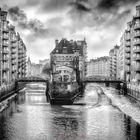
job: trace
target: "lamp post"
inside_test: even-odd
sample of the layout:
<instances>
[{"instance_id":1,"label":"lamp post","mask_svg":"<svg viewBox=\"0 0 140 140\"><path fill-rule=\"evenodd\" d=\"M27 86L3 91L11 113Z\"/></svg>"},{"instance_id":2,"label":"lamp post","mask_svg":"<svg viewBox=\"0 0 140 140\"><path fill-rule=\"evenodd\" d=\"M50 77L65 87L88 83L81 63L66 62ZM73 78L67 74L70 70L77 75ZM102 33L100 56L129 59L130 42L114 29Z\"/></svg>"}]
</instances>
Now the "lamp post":
<instances>
[{"instance_id":1,"label":"lamp post","mask_svg":"<svg viewBox=\"0 0 140 140\"><path fill-rule=\"evenodd\" d=\"M74 66L76 73L76 80L78 83L79 84L80 83L80 79L79 68L79 56L75 56L74 59Z\"/></svg>"}]
</instances>

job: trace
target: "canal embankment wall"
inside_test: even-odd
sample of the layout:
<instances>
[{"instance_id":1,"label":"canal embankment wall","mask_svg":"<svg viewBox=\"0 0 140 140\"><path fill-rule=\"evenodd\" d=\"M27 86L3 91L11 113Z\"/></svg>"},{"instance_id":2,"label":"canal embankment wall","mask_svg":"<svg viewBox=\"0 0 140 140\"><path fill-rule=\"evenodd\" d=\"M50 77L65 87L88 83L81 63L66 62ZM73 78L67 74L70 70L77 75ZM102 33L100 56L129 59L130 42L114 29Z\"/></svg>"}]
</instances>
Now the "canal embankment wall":
<instances>
[{"instance_id":1,"label":"canal embankment wall","mask_svg":"<svg viewBox=\"0 0 140 140\"><path fill-rule=\"evenodd\" d=\"M123 95L127 95L135 99L136 100L140 101L140 86L136 84L130 83L126 83L126 87L123 86L125 85L121 84L120 85L119 87L117 84L111 84L110 86L119 90L119 93ZM127 88L125 89L123 88Z\"/></svg>"},{"instance_id":2,"label":"canal embankment wall","mask_svg":"<svg viewBox=\"0 0 140 140\"><path fill-rule=\"evenodd\" d=\"M10 107L13 102L13 100L14 102L17 96L18 91L24 88L25 87L25 83L20 83L17 88L15 88L15 84L7 86L8 87L4 87L0 89L0 113L7 109L9 107Z\"/></svg>"},{"instance_id":3,"label":"canal embankment wall","mask_svg":"<svg viewBox=\"0 0 140 140\"><path fill-rule=\"evenodd\" d=\"M136 84L133 84L127 83L127 95L128 95L134 98L139 101L140 101L140 86Z\"/></svg>"}]
</instances>

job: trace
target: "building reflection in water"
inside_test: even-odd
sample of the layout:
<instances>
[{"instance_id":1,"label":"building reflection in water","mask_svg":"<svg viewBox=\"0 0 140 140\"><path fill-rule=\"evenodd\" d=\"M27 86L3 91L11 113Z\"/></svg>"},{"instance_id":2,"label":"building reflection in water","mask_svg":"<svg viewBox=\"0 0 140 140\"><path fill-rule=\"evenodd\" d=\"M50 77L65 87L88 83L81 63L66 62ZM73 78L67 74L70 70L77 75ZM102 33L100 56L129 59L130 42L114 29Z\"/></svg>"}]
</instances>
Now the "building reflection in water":
<instances>
[{"instance_id":1,"label":"building reflection in water","mask_svg":"<svg viewBox=\"0 0 140 140\"><path fill-rule=\"evenodd\" d=\"M42 103L46 103L46 95L44 94L39 93L36 93L32 94L27 94L26 97L26 103L32 104L37 103L35 104L39 103L37 104ZM27 93L28 93L28 92L27 91Z\"/></svg>"},{"instance_id":2,"label":"building reflection in water","mask_svg":"<svg viewBox=\"0 0 140 140\"><path fill-rule=\"evenodd\" d=\"M77 111L73 109L67 108L65 108L61 106L52 106L51 110L53 114L52 118L51 127L51 135L53 138L51 139L64 140L62 139L73 140L81 140L86 138L85 115L83 112Z\"/></svg>"},{"instance_id":3,"label":"building reflection in water","mask_svg":"<svg viewBox=\"0 0 140 140\"><path fill-rule=\"evenodd\" d=\"M93 100L90 98L93 93L89 94L87 93L88 98L86 98L86 102L91 102L84 106L75 105L69 106L52 106L46 102L46 98L45 94L37 92L30 92L32 93L20 94L17 99L18 106L13 102L11 107L1 114L0 115L0 140L59 140L116 140L140 140L140 125L136 122L130 117L126 115L122 112L116 107L111 104L113 103L109 101L106 97L102 96L102 100L97 104L95 105L97 99L96 96L93 96ZM92 100L93 104L91 104Z\"/></svg>"},{"instance_id":4,"label":"building reflection in water","mask_svg":"<svg viewBox=\"0 0 140 140\"><path fill-rule=\"evenodd\" d=\"M26 131L28 138L28 139L32 140L41 139L41 140L45 139L49 139L50 135L51 117L49 111L50 113L50 106L47 106L46 101L46 96L40 93L34 93L32 92L31 94L27 94L26 97L26 104L24 106L24 110L27 124L26 127Z\"/></svg>"},{"instance_id":5,"label":"building reflection in water","mask_svg":"<svg viewBox=\"0 0 140 140\"><path fill-rule=\"evenodd\" d=\"M135 140L140 140L140 125L131 118L131 117L124 115L124 117L125 123L124 121L125 125L125 130L127 139L129 139L132 140L130 139Z\"/></svg>"},{"instance_id":6,"label":"building reflection in water","mask_svg":"<svg viewBox=\"0 0 140 140\"><path fill-rule=\"evenodd\" d=\"M22 139L26 138L27 134L26 133L26 127L27 123L25 118L27 117L23 114L23 113L18 106L18 104L22 105L25 101L25 92L21 91L23 92L13 100L9 108L7 108L4 112L0 113L0 140L11 140ZM16 116L20 116L20 118L19 118ZM18 130L23 130L21 131Z\"/></svg>"}]
</instances>

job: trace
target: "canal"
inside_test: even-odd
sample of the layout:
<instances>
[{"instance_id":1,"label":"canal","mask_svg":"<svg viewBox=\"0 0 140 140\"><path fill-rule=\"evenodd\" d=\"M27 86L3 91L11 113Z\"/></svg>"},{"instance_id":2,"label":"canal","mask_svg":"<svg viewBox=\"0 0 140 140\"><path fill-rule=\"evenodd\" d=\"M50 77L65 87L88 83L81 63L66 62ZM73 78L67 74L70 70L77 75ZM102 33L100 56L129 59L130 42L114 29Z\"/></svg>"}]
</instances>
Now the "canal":
<instances>
[{"instance_id":1,"label":"canal","mask_svg":"<svg viewBox=\"0 0 140 140\"><path fill-rule=\"evenodd\" d=\"M87 85L85 91L84 95L75 101L74 105L51 106L50 104L46 102L45 92L45 88L40 84L33 84L26 86L28 87L21 91L20 96L16 99L16 103L0 115L0 140L140 140L140 105L134 100L119 94L113 88L105 87L102 85L91 84ZM104 92L100 88L101 86Z\"/></svg>"}]
</instances>

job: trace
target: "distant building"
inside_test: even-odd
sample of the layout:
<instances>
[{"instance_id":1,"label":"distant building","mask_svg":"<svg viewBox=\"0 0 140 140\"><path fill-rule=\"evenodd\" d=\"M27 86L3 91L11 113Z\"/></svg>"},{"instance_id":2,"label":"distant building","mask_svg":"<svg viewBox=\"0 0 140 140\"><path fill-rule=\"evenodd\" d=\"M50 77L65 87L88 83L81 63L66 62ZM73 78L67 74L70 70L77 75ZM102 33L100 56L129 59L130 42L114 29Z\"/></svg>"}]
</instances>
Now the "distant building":
<instances>
[{"instance_id":1,"label":"distant building","mask_svg":"<svg viewBox=\"0 0 140 140\"><path fill-rule=\"evenodd\" d=\"M31 62L30 58L28 58L27 65L27 76L34 76L41 75L43 66L42 64L36 64Z\"/></svg>"},{"instance_id":2,"label":"distant building","mask_svg":"<svg viewBox=\"0 0 140 140\"><path fill-rule=\"evenodd\" d=\"M27 63L27 76L31 76L31 63L32 65L30 58L28 58Z\"/></svg>"},{"instance_id":3,"label":"distant building","mask_svg":"<svg viewBox=\"0 0 140 140\"><path fill-rule=\"evenodd\" d=\"M120 40L120 47L118 51L118 77L119 79L123 79L124 81L125 77L125 71L126 67L125 66L125 61L127 57L129 59L131 57L127 56L129 57L125 56L126 55L125 52L125 34L123 34Z\"/></svg>"},{"instance_id":4,"label":"distant building","mask_svg":"<svg viewBox=\"0 0 140 140\"><path fill-rule=\"evenodd\" d=\"M19 34L17 34L17 38L18 48L18 78L21 78L26 76L26 47L22 39L21 39Z\"/></svg>"},{"instance_id":5,"label":"distant building","mask_svg":"<svg viewBox=\"0 0 140 140\"><path fill-rule=\"evenodd\" d=\"M34 75L32 76L36 75L35 76L40 75L41 75L42 71L42 66L43 65L39 64L32 63L31 66L31 75Z\"/></svg>"},{"instance_id":6,"label":"distant building","mask_svg":"<svg viewBox=\"0 0 140 140\"><path fill-rule=\"evenodd\" d=\"M124 32L121 38L120 43L120 47L118 53L119 61L118 67L119 65L119 71L118 69L119 74L119 78L125 80L129 82L138 83L140 83L140 5L138 6L136 6L136 14L131 21L127 23L127 28Z\"/></svg>"},{"instance_id":7,"label":"distant building","mask_svg":"<svg viewBox=\"0 0 140 140\"><path fill-rule=\"evenodd\" d=\"M87 64L87 77L90 76L94 76L92 77L96 76L105 77L109 77L110 75L110 71L109 73L110 67L109 63L110 65L109 58L108 56L103 56L105 57L101 57L96 59L91 59Z\"/></svg>"},{"instance_id":8,"label":"distant building","mask_svg":"<svg viewBox=\"0 0 140 140\"><path fill-rule=\"evenodd\" d=\"M1 22L0 31L1 40L0 43L0 88L5 88L10 86L10 85L14 84L15 79L19 77L25 77L26 75L26 47L24 43L19 34L16 33L15 28L13 25L9 25L9 21L7 19L7 12L0 9L0 24Z\"/></svg>"},{"instance_id":9,"label":"distant building","mask_svg":"<svg viewBox=\"0 0 140 140\"><path fill-rule=\"evenodd\" d=\"M110 77L116 79L118 78L118 56L119 46L116 45L113 49L110 50L109 55L110 70Z\"/></svg>"},{"instance_id":10,"label":"distant building","mask_svg":"<svg viewBox=\"0 0 140 140\"><path fill-rule=\"evenodd\" d=\"M53 73L60 73L58 74L59 75L55 74L60 77L56 77L57 80L64 81L70 81L75 80L76 74L74 70L74 68L78 68L80 76L80 78L84 78L86 75L86 55L87 45L85 40L81 41L72 41L74 40L68 41L67 39L63 39L59 42L57 39L56 41L54 50L52 51L50 55L50 59L51 67L53 71Z\"/></svg>"},{"instance_id":11,"label":"distant building","mask_svg":"<svg viewBox=\"0 0 140 140\"><path fill-rule=\"evenodd\" d=\"M50 63L50 59L45 59L43 60L39 60L39 64L43 65L44 67L45 65Z\"/></svg>"}]
</instances>

